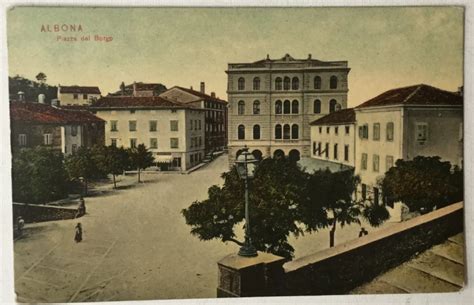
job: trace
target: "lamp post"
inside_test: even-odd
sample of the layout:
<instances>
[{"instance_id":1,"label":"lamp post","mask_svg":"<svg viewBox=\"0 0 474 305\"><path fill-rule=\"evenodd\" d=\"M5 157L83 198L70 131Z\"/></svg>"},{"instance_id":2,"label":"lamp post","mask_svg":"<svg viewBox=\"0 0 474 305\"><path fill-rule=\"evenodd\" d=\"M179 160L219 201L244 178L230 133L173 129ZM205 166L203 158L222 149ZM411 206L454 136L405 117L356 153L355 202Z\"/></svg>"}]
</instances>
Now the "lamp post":
<instances>
[{"instance_id":1,"label":"lamp post","mask_svg":"<svg viewBox=\"0 0 474 305\"><path fill-rule=\"evenodd\" d=\"M250 236L249 204L248 185L248 180L253 178L257 161L251 153L248 152L247 146L245 146L235 162L236 164L237 170L239 177L245 181L245 222L246 220L245 229L245 238L244 245L239 249L238 255L246 257L250 257L257 256L257 250L252 244Z\"/></svg>"}]
</instances>

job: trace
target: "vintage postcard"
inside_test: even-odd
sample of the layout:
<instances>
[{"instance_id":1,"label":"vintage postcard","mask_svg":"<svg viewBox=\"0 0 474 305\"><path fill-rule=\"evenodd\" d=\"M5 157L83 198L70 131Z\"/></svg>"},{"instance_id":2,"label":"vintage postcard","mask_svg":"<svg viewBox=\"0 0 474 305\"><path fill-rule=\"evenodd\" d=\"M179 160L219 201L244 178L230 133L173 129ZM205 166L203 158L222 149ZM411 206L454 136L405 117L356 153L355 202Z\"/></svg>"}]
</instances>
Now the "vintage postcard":
<instances>
[{"instance_id":1,"label":"vintage postcard","mask_svg":"<svg viewBox=\"0 0 474 305\"><path fill-rule=\"evenodd\" d=\"M14 259L14 289L18 303L52 303L244 297L435 293L462 291L467 279L464 229L464 78L464 8L460 6L297 8L204 7L129 7L15 6L7 10L8 74L12 169L12 216Z\"/></svg>"}]
</instances>

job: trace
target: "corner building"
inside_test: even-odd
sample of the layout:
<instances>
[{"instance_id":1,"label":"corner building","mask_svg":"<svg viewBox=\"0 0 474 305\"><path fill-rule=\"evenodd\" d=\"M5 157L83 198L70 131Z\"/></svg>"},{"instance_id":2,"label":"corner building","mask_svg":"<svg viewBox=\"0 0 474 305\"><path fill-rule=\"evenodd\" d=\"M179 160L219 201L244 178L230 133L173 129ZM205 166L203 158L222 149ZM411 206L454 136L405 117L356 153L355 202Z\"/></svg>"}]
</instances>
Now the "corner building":
<instances>
[{"instance_id":1,"label":"corner building","mask_svg":"<svg viewBox=\"0 0 474 305\"><path fill-rule=\"evenodd\" d=\"M301 157L310 157L311 151L310 127L309 123L327 114L347 107L348 77L349 70L347 61L323 61L312 59L310 54L307 59L296 59L287 54L281 59L270 59L268 55L266 59L250 63L228 63L228 99L229 107L228 111L229 121L228 125L229 157L231 165L245 144L253 154L258 158L277 156L288 156L297 160Z\"/></svg>"}]
</instances>

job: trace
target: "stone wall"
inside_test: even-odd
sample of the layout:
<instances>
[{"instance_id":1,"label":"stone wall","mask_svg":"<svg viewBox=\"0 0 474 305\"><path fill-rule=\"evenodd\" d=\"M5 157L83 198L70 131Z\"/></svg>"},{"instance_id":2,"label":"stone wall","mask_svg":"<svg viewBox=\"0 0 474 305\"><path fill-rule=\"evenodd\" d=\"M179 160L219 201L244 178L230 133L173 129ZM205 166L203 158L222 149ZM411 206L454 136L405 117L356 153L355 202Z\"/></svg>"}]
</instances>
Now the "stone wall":
<instances>
[{"instance_id":1,"label":"stone wall","mask_svg":"<svg viewBox=\"0 0 474 305\"><path fill-rule=\"evenodd\" d=\"M77 208L70 208L53 206L45 205L27 204L21 203L13 203L13 220L15 221L19 215L24 219L26 223L49 221L55 220L74 219L77 212Z\"/></svg>"}]
</instances>

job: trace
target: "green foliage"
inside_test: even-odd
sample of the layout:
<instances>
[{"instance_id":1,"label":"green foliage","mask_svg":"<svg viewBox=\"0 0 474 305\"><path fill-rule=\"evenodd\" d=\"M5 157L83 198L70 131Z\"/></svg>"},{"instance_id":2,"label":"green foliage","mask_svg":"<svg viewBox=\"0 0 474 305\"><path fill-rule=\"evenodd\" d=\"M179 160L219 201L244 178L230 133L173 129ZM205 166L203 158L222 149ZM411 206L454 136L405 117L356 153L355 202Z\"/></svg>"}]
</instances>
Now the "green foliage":
<instances>
[{"instance_id":1,"label":"green foliage","mask_svg":"<svg viewBox=\"0 0 474 305\"><path fill-rule=\"evenodd\" d=\"M95 164L99 171L106 174L110 174L113 176L114 188L116 187L116 176L121 174L130 166L130 162L128 152L122 147L118 148L114 146L95 146L92 151L92 157Z\"/></svg>"},{"instance_id":2,"label":"green foliage","mask_svg":"<svg viewBox=\"0 0 474 305\"><path fill-rule=\"evenodd\" d=\"M83 179L85 186L85 194L87 194L87 188L89 180L95 178L104 177L105 173L101 171L101 169L96 161L100 152L101 147L94 147L93 149L86 147L82 146L77 149L76 152L66 157L65 164L67 172L69 176L72 181L79 181Z\"/></svg>"},{"instance_id":3,"label":"green foliage","mask_svg":"<svg viewBox=\"0 0 474 305\"><path fill-rule=\"evenodd\" d=\"M396 165L389 170L381 182L381 187L388 203L400 201L406 204L411 211L431 211L435 207L442 207L458 201L463 200L463 174L462 170L456 167L452 168L450 162L441 161L440 157L427 157L419 156L407 161L401 160L397 160Z\"/></svg>"},{"instance_id":4,"label":"green foliage","mask_svg":"<svg viewBox=\"0 0 474 305\"><path fill-rule=\"evenodd\" d=\"M132 167L137 169L138 171L138 182L140 182L140 174L141 170L151 166L154 164L154 159L151 151L148 150L144 144L140 144L135 148L131 148L128 150L130 161Z\"/></svg>"},{"instance_id":5,"label":"green foliage","mask_svg":"<svg viewBox=\"0 0 474 305\"><path fill-rule=\"evenodd\" d=\"M20 91L24 92L26 101L37 101L38 95L41 94L45 94L47 102L57 98L57 86L50 86L44 82L47 80L45 78L43 82L36 82L22 77L17 75L13 77L9 77L9 91L11 99L17 99L17 93Z\"/></svg>"},{"instance_id":6,"label":"green foliage","mask_svg":"<svg viewBox=\"0 0 474 305\"><path fill-rule=\"evenodd\" d=\"M46 74L42 73L44 72L39 72L36 76L35 78L41 83L39 84L44 84L46 82L47 78Z\"/></svg>"},{"instance_id":7,"label":"green foliage","mask_svg":"<svg viewBox=\"0 0 474 305\"><path fill-rule=\"evenodd\" d=\"M63 163L63 153L42 147L38 147L33 149L23 149L13 156L12 167L13 200L17 202L30 203L45 203L63 198L67 196L67 190L68 186L67 175Z\"/></svg>"}]
</instances>

